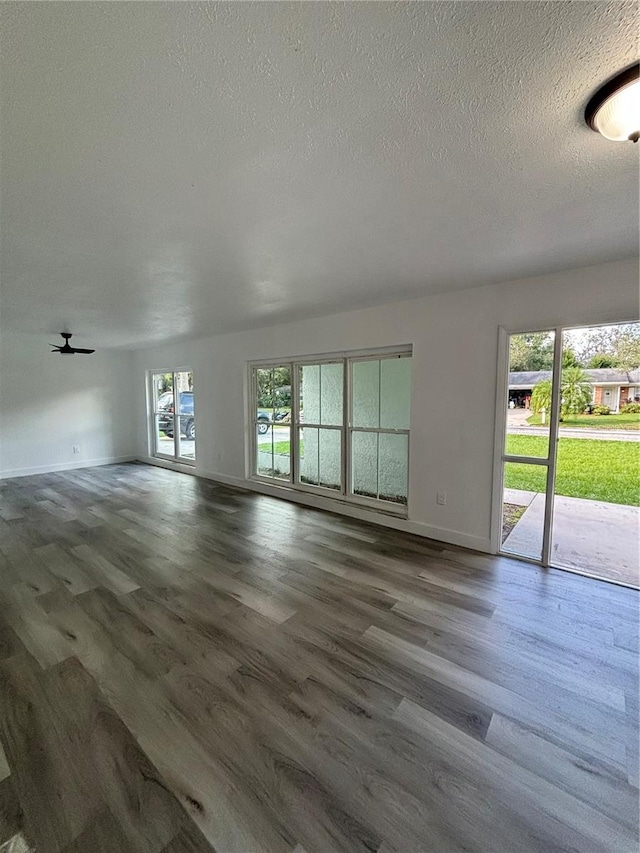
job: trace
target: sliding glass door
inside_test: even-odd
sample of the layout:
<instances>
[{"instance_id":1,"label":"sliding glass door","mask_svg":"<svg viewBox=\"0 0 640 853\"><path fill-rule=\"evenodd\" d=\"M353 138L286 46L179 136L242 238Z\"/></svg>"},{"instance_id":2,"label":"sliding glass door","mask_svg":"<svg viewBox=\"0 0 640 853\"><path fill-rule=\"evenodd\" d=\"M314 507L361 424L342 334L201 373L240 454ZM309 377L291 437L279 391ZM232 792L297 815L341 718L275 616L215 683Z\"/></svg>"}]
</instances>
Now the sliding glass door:
<instances>
[{"instance_id":1,"label":"sliding glass door","mask_svg":"<svg viewBox=\"0 0 640 853\"><path fill-rule=\"evenodd\" d=\"M151 454L159 458L193 464L196 458L195 447L196 424L195 415L193 372L189 370L151 372L150 377Z\"/></svg>"},{"instance_id":2,"label":"sliding glass door","mask_svg":"<svg viewBox=\"0 0 640 853\"><path fill-rule=\"evenodd\" d=\"M502 551L536 561L547 561L549 550L548 524L553 498L553 481L555 433L551 426L555 423L553 403L557 382L554 373L554 358L556 346L556 332L550 331L509 335L508 398L501 457L501 503L500 542ZM534 409L541 412L541 425L535 429L530 428L529 420Z\"/></svg>"},{"instance_id":3,"label":"sliding glass door","mask_svg":"<svg viewBox=\"0 0 640 853\"><path fill-rule=\"evenodd\" d=\"M640 586L640 401L636 385L640 375L640 323L563 330L561 385L558 425L557 457L551 537L550 561L555 566L634 586Z\"/></svg>"},{"instance_id":4,"label":"sliding glass door","mask_svg":"<svg viewBox=\"0 0 640 853\"><path fill-rule=\"evenodd\" d=\"M503 352L508 352L507 370L502 369L497 416L498 427L493 540L499 552L633 586L639 586L638 541L640 519L640 323L629 323L588 328L566 328L502 335Z\"/></svg>"}]
</instances>

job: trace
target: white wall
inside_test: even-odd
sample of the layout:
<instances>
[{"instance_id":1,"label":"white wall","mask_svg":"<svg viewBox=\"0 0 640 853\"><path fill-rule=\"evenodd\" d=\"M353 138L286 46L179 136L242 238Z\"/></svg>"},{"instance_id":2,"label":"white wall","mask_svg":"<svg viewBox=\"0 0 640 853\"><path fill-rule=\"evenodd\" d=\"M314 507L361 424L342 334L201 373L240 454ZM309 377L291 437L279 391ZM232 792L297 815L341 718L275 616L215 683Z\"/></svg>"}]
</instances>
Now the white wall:
<instances>
[{"instance_id":1,"label":"white wall","mask_svg":"<svg viewBox=\"0 0 640 853\"><path fill-rule=\"evenodd\" d=\"M139 452L143 457L148 453L145 414L145 370L170 366L193 367L197 423L197 472L242 485L247 472L246 361L295 356L413 343L413 394L412 399L409 495L409 522L396 521L394 526L489 551L496 384L499 326L515 331L563 325L593 324L638 319L638 262L630 259L531 279L483 287L263 329L222 335L135 353ZM447 506L436 504L436 491L447 492Z\"/></svg>"},{"instance_id":2,"label":"white wall","mask_svg":"<svg viewBox=\"0 0 640 853\"><path fill-rule=\"evenodd\" d=\"M91 355L60 356L52 354L44 336L3 332L0 341L0 476L9 477L104 463L136 455L135 416L132 404L133 383L131 373L132 353L100 350ZM79 454L72 453L73 445L79 445Z\"/></svg>"}]
</instances>

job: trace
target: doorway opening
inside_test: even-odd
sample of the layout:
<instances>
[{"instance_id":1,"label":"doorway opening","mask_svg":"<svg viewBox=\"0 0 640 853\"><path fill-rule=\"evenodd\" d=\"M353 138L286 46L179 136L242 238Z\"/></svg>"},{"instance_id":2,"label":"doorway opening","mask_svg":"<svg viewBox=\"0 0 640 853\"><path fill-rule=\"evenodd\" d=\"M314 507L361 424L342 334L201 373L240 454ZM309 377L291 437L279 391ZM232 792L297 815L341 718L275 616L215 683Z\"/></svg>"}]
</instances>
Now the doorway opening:
<instances>
[{"instance_id":1,"label":"doorway opening","mask_svg":"<svg viewBox=\"0 0 640 853\"><path fill-rule=\"evenodd\" d=\"M640 496L640 323L628 323L585 328L559 328L502 335L508 359L507 381L501 385L500 403L499 486L494 514L497 549L502 553L636 587L640 586L639 566Z\"/></svg>"}]
</instances>

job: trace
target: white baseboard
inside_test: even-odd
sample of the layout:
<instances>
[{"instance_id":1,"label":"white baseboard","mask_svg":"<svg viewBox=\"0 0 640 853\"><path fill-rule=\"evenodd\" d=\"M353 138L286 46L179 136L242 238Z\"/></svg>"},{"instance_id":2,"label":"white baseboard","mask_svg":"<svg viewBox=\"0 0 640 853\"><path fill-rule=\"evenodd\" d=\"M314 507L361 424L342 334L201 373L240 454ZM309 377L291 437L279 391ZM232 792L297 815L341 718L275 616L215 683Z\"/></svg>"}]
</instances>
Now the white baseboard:
<instances>
[{"instance_id":1,"label":"white baseboard","mask_svg":"<svg viewBox=\"0 0 640 853\"><path fill-rule=\"evenodd\" d=\"M474 536L412 520L397 517L329 498L248 479L239 478L215 472L207 472L192 466L169 462L151 457L139 457L139 462L179 471L242 489L257 492L311 507L343 515L438 541L485 553L492 553L490 538Z\"/></svg>"},{"instance_id":2,"label":"white baseboard","mask_svg":"<svg viewBox=\"0 0 640 853\"><path fill-rule=\"evenodd\" d=\"M59 463L51 465L31 467L32 468L11 469L0 472L0 479L5 479L21 477L47 473L53 473L84 468L101 466L136 461L137 457L133 455L128 456L110 457L80 461L71 463Z\"/></svg>"}]
</instances>

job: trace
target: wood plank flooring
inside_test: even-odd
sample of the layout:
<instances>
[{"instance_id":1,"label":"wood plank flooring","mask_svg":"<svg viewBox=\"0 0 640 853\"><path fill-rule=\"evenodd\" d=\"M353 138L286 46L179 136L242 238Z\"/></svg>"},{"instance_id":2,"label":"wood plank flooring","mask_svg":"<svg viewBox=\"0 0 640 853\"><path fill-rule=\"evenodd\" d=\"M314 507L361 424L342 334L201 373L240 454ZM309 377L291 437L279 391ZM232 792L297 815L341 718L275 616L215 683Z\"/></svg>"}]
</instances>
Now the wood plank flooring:
<instances>
[{"instance_id":1,"label":"wood plank flooring","mask_svg":"<svg viewBox=\"0 0 640 853\"><path fill-rule=\"evenodd\" d=\"M638 851L638 595L635 591L510 560L479 555L159 468L132 463L0 482L0 845L17 836L38 853L220 853L420 852Z\"/></svg>"}]
</instances>

